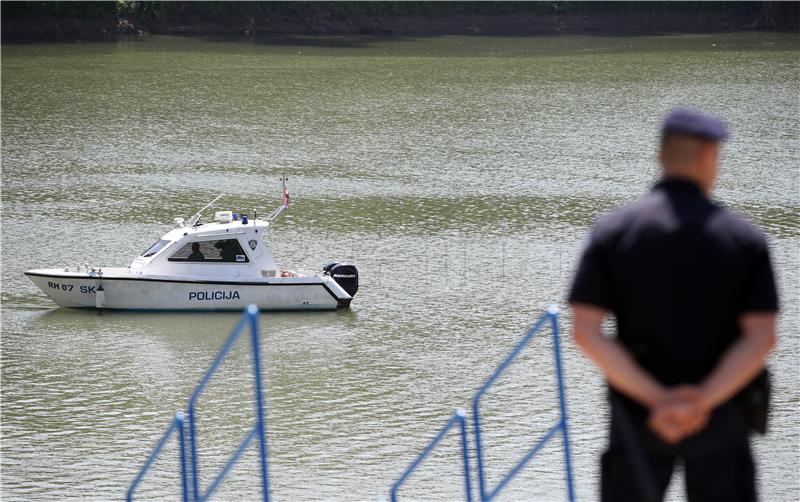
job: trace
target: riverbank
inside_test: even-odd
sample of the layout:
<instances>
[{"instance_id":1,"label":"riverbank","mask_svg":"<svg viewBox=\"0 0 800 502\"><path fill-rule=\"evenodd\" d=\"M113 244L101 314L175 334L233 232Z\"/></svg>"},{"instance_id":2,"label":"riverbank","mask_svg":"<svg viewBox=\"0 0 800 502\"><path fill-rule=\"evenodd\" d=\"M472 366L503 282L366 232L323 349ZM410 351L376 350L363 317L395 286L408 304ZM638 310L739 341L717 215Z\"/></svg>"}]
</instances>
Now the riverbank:
<instances>
[{"instance_id":1,"label":"riverbank","mask_svg":"<svg viewBox=\"0 0 800 502\"><path fill-rule=\"evenodd\" d=\"M129 2L24 2L4 3L2 7L2 40L48 38L112 37L123 34L146 34L345 35L365 34L374 35L453 34L511 35L590 34L610 35L750 31L798 31L800 27L800 4L795 2L541 2Z\"/></svg>"}]
</instances>

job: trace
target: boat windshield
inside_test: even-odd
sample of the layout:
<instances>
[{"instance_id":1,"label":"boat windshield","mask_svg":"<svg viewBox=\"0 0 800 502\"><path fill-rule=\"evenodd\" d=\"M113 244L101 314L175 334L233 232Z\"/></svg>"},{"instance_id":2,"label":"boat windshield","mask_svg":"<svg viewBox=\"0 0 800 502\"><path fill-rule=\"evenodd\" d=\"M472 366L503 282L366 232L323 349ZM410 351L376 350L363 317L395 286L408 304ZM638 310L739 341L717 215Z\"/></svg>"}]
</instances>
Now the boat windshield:
<instances>
[{"instance_id":1,"label":"boat windshield","mask_svg":"<svg viewBox=\"0 0 800 502\"><path fill-rule=\"evenodd\" d=\"M148 248L142 255L144 257L149 257L154 255L166 246L171 241L162 239L158 241Z\"/></svg>"}]
</instances>

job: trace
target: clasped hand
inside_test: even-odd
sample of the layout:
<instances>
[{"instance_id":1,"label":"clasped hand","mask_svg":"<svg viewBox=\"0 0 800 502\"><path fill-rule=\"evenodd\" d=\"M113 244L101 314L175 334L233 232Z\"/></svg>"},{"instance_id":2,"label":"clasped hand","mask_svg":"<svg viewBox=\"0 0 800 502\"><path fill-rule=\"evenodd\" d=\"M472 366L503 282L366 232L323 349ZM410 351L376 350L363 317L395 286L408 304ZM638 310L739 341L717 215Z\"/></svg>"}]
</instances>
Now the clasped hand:
<instances>
[{"instance_id":1,"label":"clasped hand","mask_svg":"<svg viewBox=\"0 0 800 502\"><path fill-rule=\"evenodd\" d=\"M702 405L702 393L696 386L684 385L667 390L663 397L651 409L648 425L664 442L671 444L676 444L685 438L698 432L706 426L711 412Z\"/></svg>"}]
</instances>

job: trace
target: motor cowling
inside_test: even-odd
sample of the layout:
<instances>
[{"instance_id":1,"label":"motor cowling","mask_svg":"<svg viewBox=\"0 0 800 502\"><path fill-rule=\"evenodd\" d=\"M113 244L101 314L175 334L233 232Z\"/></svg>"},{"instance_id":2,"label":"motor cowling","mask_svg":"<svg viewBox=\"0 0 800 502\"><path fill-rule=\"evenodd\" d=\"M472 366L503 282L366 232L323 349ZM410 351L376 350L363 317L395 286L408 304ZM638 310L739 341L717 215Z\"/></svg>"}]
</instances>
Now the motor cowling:
<instances>
[{"instance_id":1,"label":"motor cowling","mask_svg":"<svg viewBox=\"0 0 800 502\"><path fill-rule=\"evenodd\" d=\"M324 274L330 276L352 297L354 297L359 288L358 277L358 271L355 265L335 262L330 262L323 267Z\"/></svg>"}]
</instances>

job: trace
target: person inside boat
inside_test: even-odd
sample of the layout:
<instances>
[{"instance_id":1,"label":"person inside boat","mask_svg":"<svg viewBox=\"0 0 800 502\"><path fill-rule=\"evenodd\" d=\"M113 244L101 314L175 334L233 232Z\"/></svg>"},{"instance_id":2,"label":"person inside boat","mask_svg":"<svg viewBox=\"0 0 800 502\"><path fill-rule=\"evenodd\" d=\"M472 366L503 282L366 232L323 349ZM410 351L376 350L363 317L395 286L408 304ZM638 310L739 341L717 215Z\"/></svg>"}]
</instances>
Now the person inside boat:
<instances>
[{"instance_id":1,"label":"person inside boat","mask_svg":"<svg viewBox=\"0 0 800 502\"><path fill-rule=\"evenodd\" d=\"M220 240L215 243L215 247L220 250L221 256L223 262L236 262L236 256L238 253L238 247L234 239L228 239L226 240Z\"/></svg>"},{"instance_id":2,"label":"person inside boat","mask_svg":"<svg viewBox=\"0 0 800 502\"><path fill-rule=\"evenodd\" d=\"M196 243L192 243L192 253L187 257L187 261L204 261L205 259L204 254L200 251L200 247L199 243L195 242Z\"/></svg>"}]
</instances>

